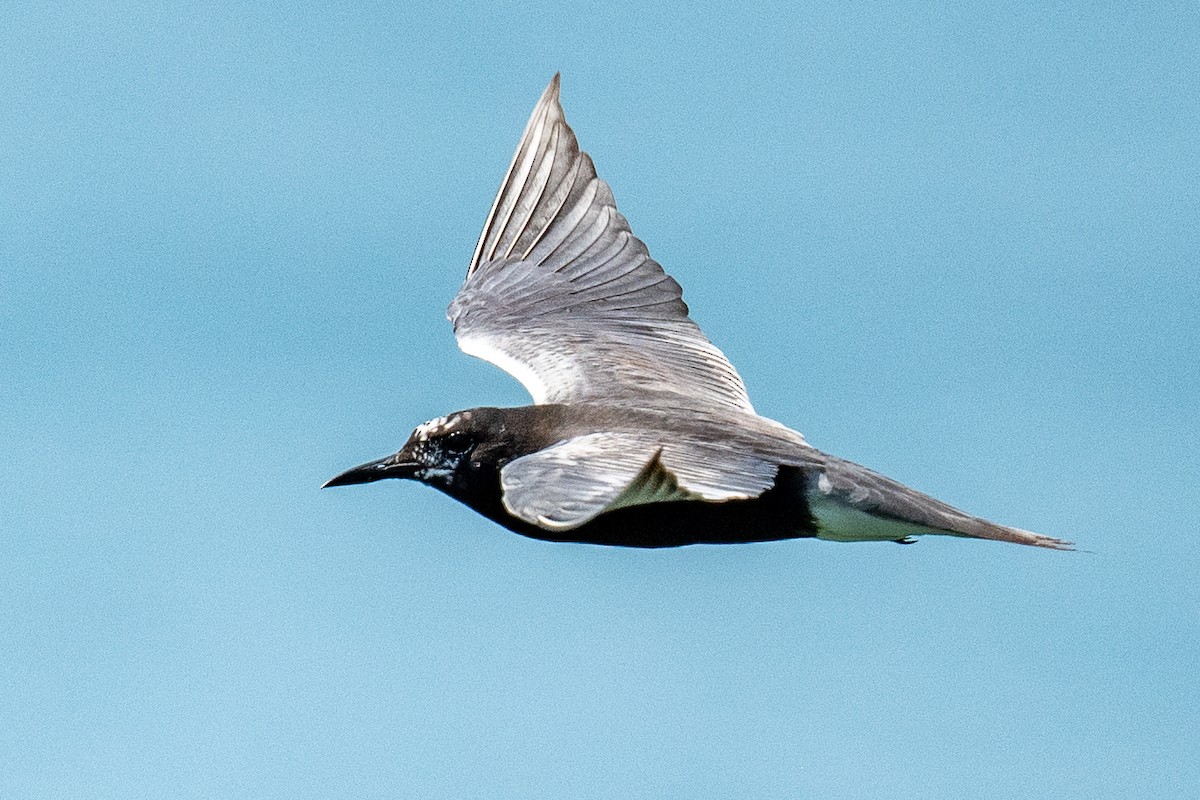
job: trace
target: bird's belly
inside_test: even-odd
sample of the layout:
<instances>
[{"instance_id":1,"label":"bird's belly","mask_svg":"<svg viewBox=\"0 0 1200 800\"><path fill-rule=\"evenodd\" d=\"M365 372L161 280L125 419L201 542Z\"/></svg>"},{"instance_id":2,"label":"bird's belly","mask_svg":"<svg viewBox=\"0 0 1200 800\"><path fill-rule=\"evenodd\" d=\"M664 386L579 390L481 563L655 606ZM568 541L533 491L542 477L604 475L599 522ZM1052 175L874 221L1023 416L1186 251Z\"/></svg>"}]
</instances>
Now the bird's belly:
<instances>
[{"instance_id":1,"label":"bird's belly","mask_svg":"<svg viewBox=\"0 0 1200 800\"><path fill-rule=\"evenodd\" d=\"M692 502L666 503L626 508L604 514L580 528L555 534L571 541L646 548L671 547L692 544L721 544L769 541L813 536L815 532L808 519L799 514L783 516L772 511L748 506L756 501L731 501L722 503Z\"/></svg>"}]
</instances>

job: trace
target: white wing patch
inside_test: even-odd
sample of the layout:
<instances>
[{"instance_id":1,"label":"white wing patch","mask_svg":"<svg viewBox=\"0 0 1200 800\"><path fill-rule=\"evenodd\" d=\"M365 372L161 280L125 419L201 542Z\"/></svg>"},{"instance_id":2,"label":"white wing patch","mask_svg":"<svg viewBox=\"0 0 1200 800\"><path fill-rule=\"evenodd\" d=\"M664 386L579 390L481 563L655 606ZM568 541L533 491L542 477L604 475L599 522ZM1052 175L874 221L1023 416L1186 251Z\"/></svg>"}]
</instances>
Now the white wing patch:
<instances>
[{"instance_id":1,"label":"white wing patch","mask_svg":"<svg viewBox=\"0 0 1200 800\"><path fill-rule=\"evenodd\" d=\"M485 336L464 335L458 337L459 348L465 353L493 364L517 379L531 395L534 404L546 404L550 397L550 390L538 371L501 348L496 346L493 341Z\"/></svg>"}]
</instances>

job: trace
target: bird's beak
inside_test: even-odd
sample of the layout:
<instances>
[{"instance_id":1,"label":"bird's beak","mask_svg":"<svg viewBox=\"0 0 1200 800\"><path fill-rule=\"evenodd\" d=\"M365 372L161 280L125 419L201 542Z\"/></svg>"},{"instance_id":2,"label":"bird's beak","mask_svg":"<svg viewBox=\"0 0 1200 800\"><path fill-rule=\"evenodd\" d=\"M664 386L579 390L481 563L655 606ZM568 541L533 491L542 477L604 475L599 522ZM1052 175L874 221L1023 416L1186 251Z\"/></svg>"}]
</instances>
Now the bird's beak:
<instances>
[{"instance_id":1,"label":"bird's beak","mask_svg":"<svg viewBox=\"0 0 1200 800\"><path fill-rule=\"evenodd\" d=\"M325 483L322 488L374 482L386 478L413 478L416 471L421 465L408 459L402 450L400 453L354 467L332 478Z\"/></svg>"}]
</instances>

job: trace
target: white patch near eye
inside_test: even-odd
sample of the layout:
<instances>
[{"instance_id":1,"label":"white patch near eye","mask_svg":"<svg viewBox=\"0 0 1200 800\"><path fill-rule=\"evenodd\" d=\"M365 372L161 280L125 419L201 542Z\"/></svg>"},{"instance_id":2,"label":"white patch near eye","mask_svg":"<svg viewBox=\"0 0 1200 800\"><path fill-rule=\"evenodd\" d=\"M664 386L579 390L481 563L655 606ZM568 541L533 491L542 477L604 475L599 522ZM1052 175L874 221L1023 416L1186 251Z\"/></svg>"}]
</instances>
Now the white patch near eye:
<instances>
[{"instance_id":1,"label":"white patch near eye","mask_svg":"<svg viewBox=\"0 0 1200 800\"><path fill-rule=\"evenodd\" d=\"M471 415L464 413L452 417L444 416L433 419L416 427L413 435L420 441L427 441L433 437L442 435L455 429L460 422L469 421Z\"/></svg>"},{"instance_id":2,"label":"white patch near eye","mask_svg":"<svg viewBox=\"0 0 1200 800\"><path fill-rule=\"evenodd\" d=\"M414 431L414 435L421 441L426 441L434 434L438 432L447 426L447 417L439 417L418 425Z\"/></svg>"}]
</instances>

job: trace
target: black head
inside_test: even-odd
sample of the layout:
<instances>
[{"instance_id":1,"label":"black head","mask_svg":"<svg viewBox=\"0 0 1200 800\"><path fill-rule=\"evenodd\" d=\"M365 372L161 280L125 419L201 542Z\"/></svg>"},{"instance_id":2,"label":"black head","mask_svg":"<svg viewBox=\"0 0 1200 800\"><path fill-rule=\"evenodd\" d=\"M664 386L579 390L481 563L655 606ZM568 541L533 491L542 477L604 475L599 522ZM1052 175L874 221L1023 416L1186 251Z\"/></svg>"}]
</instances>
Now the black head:
<instances>
[{"instance_id":1,"label":"black head","mask_svg":"<svg viewBox=\"0 0 1200 800\"><path fill-rule=\"evenodd\" d=\"M323 486L328 487L372 482L387 478L404 478L417 480L453 494L468 491L483 478L494 476L497 470L511 459L535 450L545 445L530 441L526 409L477 408L458 412L431 420L418 426L401 449L393 455L355 467L332 478Z\"/></svg>"}]
</instances>

